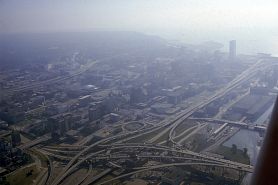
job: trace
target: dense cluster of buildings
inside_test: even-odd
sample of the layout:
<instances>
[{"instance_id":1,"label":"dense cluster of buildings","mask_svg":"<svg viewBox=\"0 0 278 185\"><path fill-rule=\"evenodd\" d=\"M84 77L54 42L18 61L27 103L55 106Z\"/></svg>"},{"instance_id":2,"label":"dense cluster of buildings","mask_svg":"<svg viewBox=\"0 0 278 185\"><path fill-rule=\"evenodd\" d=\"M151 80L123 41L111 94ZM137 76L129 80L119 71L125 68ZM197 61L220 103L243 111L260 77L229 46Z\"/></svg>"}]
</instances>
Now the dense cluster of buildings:
<instances>
[{"instance_id":1,"label":"dense cluster of buildings","mask_svg":"<svg viewBox=\"0 0 278 185\"><path fill-rule=\"evenodd\" d=\"M58 144L70 144L83 145L129 130L134 131L142 127L149 127L157 124L164 118L186 109L191 105L199 103L223 87L241 72L248 67L249 63L241 63L240 58L236 54L236 41L231 41L229 56L218 51L204 52L200 49L182 49L181 55L149 58L128 55L125 59L118 57L101 62L97 62L92 67L89 59L85 61L81 53L74 53L74 57L58 64L49 65L39 68L31 75L34 66L24 72L18 71L13 71L14 79L11 74L7 75L7 81L0 84L2 90L11 89L12 93L0 99L0 128L4 128L0 134L8 134L9 140L0 138L0 151L1 165L10 170L15 169L29 160L28 155L23 154L19 147L22 143L20 133L25 134L34 138L39 138L47 134L52 136L51 142ZM230 91L224 96L209 103L201 109L194 112L193 117L198 118L209 118L214 117L220 112L223 105L231 104L223 117L232 120L240 120L244 118L251 122L255 121L262 112L274 102L274 96L269 94L269 90L277 85L277 79L271 80L278 70L274 70L272 75L262 74L258 83L264 83L265 86L255 85L249 89L249 81ZM185 183L185 178L194 181L190 172L174 168L165 170L160 181L165 184L178 184ZM123 159L123 167L137 166L134 161ZM212 135L216 135L227 127L227 123L222 127L218 128ZM247 92L249 92L235 103L230 102ZM122 125L125 123L135 123L130 125L128 130ZM140 183L144 183L143 178L138 177ZM35 84L29 89L28 83ZM9 133L13 129L21 132L13 132ZM46 82L40 86L40 81ZM148 183L153 177L149 176Z\"/></svg>"},{"instance_id":2,"label":"dense cluster of buildings","mask_svg":"<svg viewBox=\"0 0 278 185\"><path fill-rule=\"evenodd\" d=\"M1 104L1 108L0 119L4 121L9 125L22 123L22 130L34 136L39 136L51 132L62 137L70 130L82 129L85 127L102 128L100 127L95 127L96 123L105 120L111 123L120 121L122 119L137 119L140 114L136 114L135 118L127 118L133 116L130 113L128 117L121 113L125 111L131 112L148 112L153 116L170 115L179 111L180 107L176 106L187 99L204 91L212 91L218 88L220 84L224 84L230 77L225 80L226 77L217 76L218 73L213 74L211 73L223 69L223 61L220 67L216 64L209 61L214 61L214 54L208 54L206 59L199 55L199 51L192 50L192 54L182 55L176 59L170 58L156 58L150 62L146 62L144 58L140 61L132 60L120 61L123 59L116 57L112 60L101 63L96 63L94 68L86 71L81 75L46 85L41 86L37 85L37 89L28 89L20 91L20 95L15 91L14 95L9 99L2 99ZM22 77L18 80L26 81L44 76L46 81L48 75L53 74L54 77L65 76L78 68L81 60L71 60L72 67L69 63L63 62L66 66L56 64L46 68L35 68L41 73L35 78L30 71L22 73L18 71L17 77ZM3 84L1 86L5 89L7 85ZM75 54L75 58L79 56L81 54ZM11 75L8 79L12 80ZM82 65L86 65L83 61ZM222 80L214 81L222 78Z\"/></svg>"},{"instance_id":3,"label":"dense cluster of buildings","mask_svg":"<svg viewBox=\"0 0 278 185\"><path fill-rule=\"evenodd\" d=\"M5 172L9 172L14 170L27 163L30 159L31 158L20 149L15 146L19 146L21 144L21 140L20 135L18 132L12 132L10 137L6 139L2 138L0 140L0 165L4 170Z\"/></svg>"}]
</instances>

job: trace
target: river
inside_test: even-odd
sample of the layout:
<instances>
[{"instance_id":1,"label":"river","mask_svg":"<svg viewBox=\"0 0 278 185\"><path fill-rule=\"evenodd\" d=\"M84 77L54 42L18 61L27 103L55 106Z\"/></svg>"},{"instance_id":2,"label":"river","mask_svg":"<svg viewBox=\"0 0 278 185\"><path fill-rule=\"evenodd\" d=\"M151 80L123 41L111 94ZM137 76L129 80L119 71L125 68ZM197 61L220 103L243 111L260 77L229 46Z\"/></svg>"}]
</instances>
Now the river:
<instances>
[{"instance_id":1,"label":"river","mask_svg":"<svg viewBox=\"0 0 278 185\"><path fill-rule=\"evenodd\" d=\"M258 142L262 139L259 134L259 132L242 129L241 130L223 144L223 145L228 147L232 147L233 144L236 144L239 149L247 148L248 150L248 154L250 158L250 162L253 166L255 164L257 159L260 147L258 146ZM272 111L274 105L272 105L253 123L256 124L262 124L268 118Z\"/></svg>"}]
</instances>

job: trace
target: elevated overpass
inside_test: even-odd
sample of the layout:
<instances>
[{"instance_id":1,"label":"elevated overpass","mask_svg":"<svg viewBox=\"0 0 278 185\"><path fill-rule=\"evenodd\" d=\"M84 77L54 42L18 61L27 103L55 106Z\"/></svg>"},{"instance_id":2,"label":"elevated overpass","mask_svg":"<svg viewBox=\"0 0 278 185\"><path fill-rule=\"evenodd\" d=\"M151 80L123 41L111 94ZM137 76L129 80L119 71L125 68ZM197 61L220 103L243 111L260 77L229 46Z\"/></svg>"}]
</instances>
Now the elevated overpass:
<instances>
[{"instance_id":1,"label":"elevated overpass","mask_svg":"<svg viewBox=\"0 0 278 185\"><path fill-rule=\"evenodd\" d=\"M226 120L222 119L208 118L190 118L190 120L202 121L215 123L222 124L228 123L231 126L233 126L246 129L255 131L264 132L266 131L267 127L260 125L248 125L247 123L234 121Z\"/></svg>"},{"instance_id":2,"label":"elevated overpass","mask_svg":"<svg viewBox=\"0 0 278 185\"><path fill-rule=\"evenodd\" d=\"M38 144L48 140L52 138L51 137L48 133L47 135L45 135L36 139L31 141L19 146L18 148L22 150L24 150L34 146Z\"/></svg>"}]
</instances>

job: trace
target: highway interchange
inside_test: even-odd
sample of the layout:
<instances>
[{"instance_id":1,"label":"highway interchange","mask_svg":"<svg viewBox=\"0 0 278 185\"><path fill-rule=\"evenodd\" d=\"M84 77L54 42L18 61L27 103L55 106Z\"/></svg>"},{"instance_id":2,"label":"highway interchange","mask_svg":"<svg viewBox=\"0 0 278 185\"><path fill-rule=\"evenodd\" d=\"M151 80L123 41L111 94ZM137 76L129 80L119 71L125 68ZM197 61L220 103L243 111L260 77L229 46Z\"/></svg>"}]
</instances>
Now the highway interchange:
<instances>
[{"instance_id":1,"label":"highway interchange","mask_svg":"<svg viewBox=\"0 0 278 185\"><path fill-rule=\"evenodd\" d=\"M105 138L87 146L84 144L89 143L90 138L80 146L73 147L69 146L59 147L55 149L51 149L51 147L45 146L41 147L39 150L46 155L68 161L67 165L64 167L54 179L50 174L52 181L47 184L56 185L61 184L65 178L73 172L80 165L85 162L91 161L91 163L101 161L111 162L116 168L117 164L112 162L121 159L135 158L130 153L137 153L144 150L150 154L146 155L137 155L135 156L138 160L143 158L164 160L168 163L145 167L135 167L132 172L121 175L113 179L100 183L101 184L108 184L112 181L144 171L173 166L192 166L196 165L207 166L215 166L243 171L245 172L252 173L253 167L249 165L239 163L187 150L184 150L181 146L180 141L176 141L175 130L178 126L186 120L189 119L192 114L215 100L223 96L227 93L252 77L258 72L269 68L272 66L277 64L271 61L260 60L238 76L224 87L217 91L213 96L209 97L204 101L191 106L179 113L169 117L157 124L150 127L145 127L145 126L134 131L129 131ZM159 130L163 130L155 135L145 143L125 143L131 140ZM165 134L168 134L168 141L172 143L172 147L166 147L155 143ZM225 120L224 121L234 125L245 126L244 123L233 123ZM210 122L217 121L210 118L210 120L201 120ZM30 144L23 149L34 146ZM85 182L85 177L80 183ZM218 120L220 122L224 120ZM103 173L104 176L107 173ZM51 170L49 172L51 175Z\"/></svg>"}]
</instances>

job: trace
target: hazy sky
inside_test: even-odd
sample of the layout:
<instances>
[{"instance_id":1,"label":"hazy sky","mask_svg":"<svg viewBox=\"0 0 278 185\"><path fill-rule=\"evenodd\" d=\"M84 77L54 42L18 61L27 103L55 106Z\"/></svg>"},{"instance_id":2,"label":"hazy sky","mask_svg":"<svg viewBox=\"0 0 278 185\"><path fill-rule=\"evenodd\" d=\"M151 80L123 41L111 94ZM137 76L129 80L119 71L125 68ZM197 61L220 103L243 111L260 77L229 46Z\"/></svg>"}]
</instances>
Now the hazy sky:
<instances>
[{"instance_id":1,"label":"hazy sky","mask_svg":"<svg viewBox=\"0 0 278 185\"><path fill-rule=\"evenodd\" d=\"M278 0L0 0L0 32L37 32L60 31L82 31L103 30L136 31L148 33L157 34L171 38L184 38L189 41L200 40L218 40L229 38L234 39L247 37L254 40L263 38L266 36L277 37L278 25Z\"/></svg>"}]
</instances>

